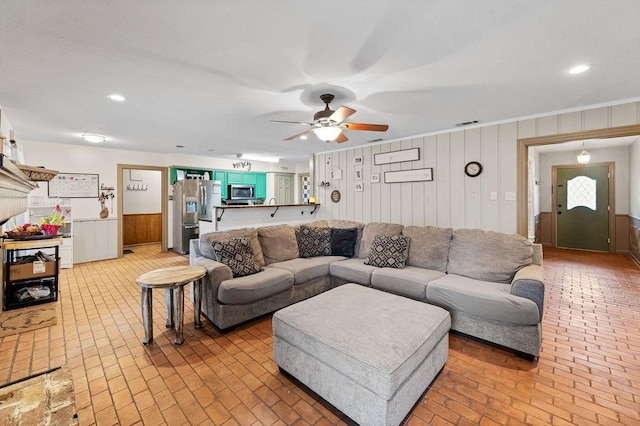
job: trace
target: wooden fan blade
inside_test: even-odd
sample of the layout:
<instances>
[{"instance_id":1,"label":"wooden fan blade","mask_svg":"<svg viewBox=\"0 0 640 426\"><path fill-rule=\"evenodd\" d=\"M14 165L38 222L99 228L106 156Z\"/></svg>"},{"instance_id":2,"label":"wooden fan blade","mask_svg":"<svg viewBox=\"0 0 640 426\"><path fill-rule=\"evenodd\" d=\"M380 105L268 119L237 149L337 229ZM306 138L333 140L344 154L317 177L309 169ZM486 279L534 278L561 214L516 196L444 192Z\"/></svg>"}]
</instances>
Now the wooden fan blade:
<instances>
[{"instance_id":1,"label":"wooden fan blade","mask_svg":"<svg viewBox=\"0 0 640 426\"><path fill-rule=\"evenodd\" d=\"M344 129L353 130L379 131L383 132L388 130L389 126L388 125L376 124L353 123L345 123L340 126Z\"/></svg>"},{"instance_id":2,"label":"wooden fan blade","mask_svg":"<svg viewBox=\"0 0 640 426\"><path fill-rule=\"evenodd\" d=\"M284 139L284 141L292 140L297 139L313 132L313 129L310 129L306 131L292 136L288 138Z\"/></svg>"},{"instance_id":3,"label":"wooden fan blade","mask_svg":"<svg viewBox=\"0 0 640 426\"><path fill-rule=\"evenodd\" d=\"M341 132L336 138L335 141L338 143L342 143L348 141L348 139L344 133L345 132Z\"/></svg>"},{"instance_id":4,"label":"wooden fan blade","mask_svg":"<svg viewBox=\"0 0 640 426\"><path fill-rule=\"evenodd\" d=\"M316 123L306 122L292 121L274 120L270 120L271 122L286 123L295 124L308 125L312 126Z\"/></svg>"},{"instance_id":5,"label":"wooden fan blade","mask_svg":"<svg viewBox=\"0 0 640 426\"><path fill-rule=\"evenodd\" d=\"M350 116L356 112L357 111L348 107L342 106L337 109L337 110L333 112L329 118L329 120L334 121L337 123L340 123Z\"/></svg>"}]
</instances>

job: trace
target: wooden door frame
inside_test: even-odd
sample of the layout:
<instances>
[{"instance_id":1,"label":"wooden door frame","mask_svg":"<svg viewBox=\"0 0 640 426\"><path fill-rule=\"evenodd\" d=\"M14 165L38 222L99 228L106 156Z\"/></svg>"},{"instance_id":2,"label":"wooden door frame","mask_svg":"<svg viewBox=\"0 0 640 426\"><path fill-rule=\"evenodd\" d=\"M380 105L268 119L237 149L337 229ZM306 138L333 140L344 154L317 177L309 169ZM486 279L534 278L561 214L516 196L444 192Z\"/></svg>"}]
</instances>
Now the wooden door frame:
<instances>
[{"instance_id":1,"label":"wooden door frame","mask_svg":"<svg viewBox=\"0 0 640 426\"><path fill-rule=\"evenodd\" d=\"M551 221L552 231L552 243L553 247L557 247L557 191L554 189L557 188L557 169L560 168L582 169L582 168L607 166L609 175L608 189L609 191L608 203L610 207L608 213L608 220L609 224L608 235L608 249L609 253L615 253L616 242L615 215L615 162L602 162L600 163L579 164L561 165L552 165L552 216Z\"/></svg>"},{"instance_id":2,"label":"wooden door frame","mask_svg":"<svg viewBox=\"0 0 640 426\"><path fill-rule=\"evenodd\" d=\"M572 141L588 139L608 139L629 136L636 136L640 135L640 125L630 125L624 126L569 133L539 137L524 138L518 139L517 154L517 221L516 232L528 239L528 200L529 196L528 173L528 148L535 146L555 144Z\"/></svg>"},{"instance_id":3,"label":"wooden door frame","mask_svg":"<svg viewBox=\"0 0 640 426\"><path fill-rule=\"evenodd\" d=\"M161 171L161 210L162 234L161 251L165 252L168 251L168 182L169 180L167 167L150 166L129 164L117 164L117 186L116 190L117 206L118 234L118 257L123 257L123 199L123 173L125 169Z\"/></svg>"}]
</instances>

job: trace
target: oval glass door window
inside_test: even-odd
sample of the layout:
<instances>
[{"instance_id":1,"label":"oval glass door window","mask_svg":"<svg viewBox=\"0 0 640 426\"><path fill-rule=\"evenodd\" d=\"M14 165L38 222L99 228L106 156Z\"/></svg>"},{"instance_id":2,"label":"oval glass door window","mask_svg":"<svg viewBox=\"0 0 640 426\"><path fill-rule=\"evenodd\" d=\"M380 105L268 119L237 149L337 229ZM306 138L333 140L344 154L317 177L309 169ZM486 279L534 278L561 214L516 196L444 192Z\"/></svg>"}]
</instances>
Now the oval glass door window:
<instances>
[{"instance_id":1,"label":"oval glass door window","mask_svg":"<svg viewBox=\"0 0 640 426\"><path fill-rule=\"evenodd\" d=\"M567 181L567 210L570 210L576 207L583 206L594 211L597 209L596 202L596 180L585 176L578 176Z\"/></svg>"}]
</instances>

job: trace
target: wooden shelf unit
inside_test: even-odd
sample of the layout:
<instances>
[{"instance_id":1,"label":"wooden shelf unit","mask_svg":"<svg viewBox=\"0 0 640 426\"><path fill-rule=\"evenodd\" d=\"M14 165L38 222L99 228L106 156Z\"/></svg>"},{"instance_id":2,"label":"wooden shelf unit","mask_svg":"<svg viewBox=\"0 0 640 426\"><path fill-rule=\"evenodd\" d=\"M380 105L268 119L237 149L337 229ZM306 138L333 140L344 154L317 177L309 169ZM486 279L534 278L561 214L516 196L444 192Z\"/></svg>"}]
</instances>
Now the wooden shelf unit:
<instances>
[{"instance_id":1,"label":"wooden shelf unit","mask_svg":"<svg viewBox=\"0 0 640 426\"><path fill-rule=\"evenodd\" d=\"M61 236L49 239L29 240L2 240L2 266L1 270L3 279L2 292L3 310L10 310L58 300L58 282L60 263L59 248L62 243ZM50 292L48 296L44 296L40 298L35 298L25 294L24 300L20 300L18 294L36 286L40 286L48 288ZM38 250L54 260L40 260L34 259L34 255Z\"/></svg>"}]
</instances>

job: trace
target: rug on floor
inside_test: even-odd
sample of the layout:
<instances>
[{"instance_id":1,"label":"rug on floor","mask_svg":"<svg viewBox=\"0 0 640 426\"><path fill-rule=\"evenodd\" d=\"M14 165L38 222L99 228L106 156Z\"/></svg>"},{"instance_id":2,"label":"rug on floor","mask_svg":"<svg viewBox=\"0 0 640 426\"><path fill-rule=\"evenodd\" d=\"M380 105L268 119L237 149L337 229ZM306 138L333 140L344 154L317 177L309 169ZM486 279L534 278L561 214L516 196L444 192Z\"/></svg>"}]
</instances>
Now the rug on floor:
<instances>
[{"instance_id":1,"label":"rug on floor","mask_svg":"<svg viewBox=\"0 0 640 426\"><path fill-rule=\"evenodd\" d=\"M37 305L35 306L0 312L0 337L2 337L55 325L57 322L57 315L55 307L50 305Z\"/></svg>"},{"instance_id":2,"label":"rug on floor","mask_svg":"<svg viewBox=\"0 0 640 426\"><path fill-rule=\"evenodd\" d=\"M78 425L77 419L72 375L70 369L64 366L0 386L0 425L42 425L59 426Z\"/></svg>"}]
</instances>

